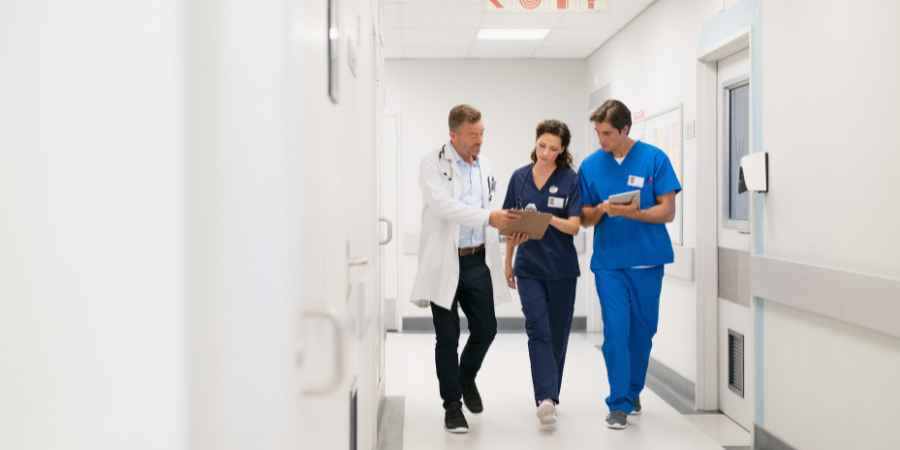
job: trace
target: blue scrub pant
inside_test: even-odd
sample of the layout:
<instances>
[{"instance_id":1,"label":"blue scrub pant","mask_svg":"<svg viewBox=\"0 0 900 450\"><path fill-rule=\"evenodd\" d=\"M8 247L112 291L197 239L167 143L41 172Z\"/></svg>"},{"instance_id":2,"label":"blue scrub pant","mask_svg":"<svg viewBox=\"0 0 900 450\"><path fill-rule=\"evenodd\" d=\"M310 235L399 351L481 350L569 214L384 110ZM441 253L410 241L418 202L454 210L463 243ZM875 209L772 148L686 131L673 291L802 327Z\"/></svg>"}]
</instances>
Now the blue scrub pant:
<instances>
[{"instance_id":1,"label":"blue scrub pant","mask_svg":"<svg viewBox=\"0 0 900 450\"><path fill-rule=\"evenodd\" d=\"M601 270L595 272L595 279L602 312L604 342L602 346L610 385L610 394L606 401L610 411L621 411L629 414L633 409L633 403L644 387L653 337L657 331L659 312L659 304L664 270L662 265L653 268L643 269Z\"/></svg>"},{"instance_id":2,"label":"blue scrub pant","mask_svg":"<svg viewBox=\"0 0 900 450\"><path fill-rule=\"evenodd\" d=\"M526 330L528 337L528 345L535 399L536 404L545 399L551 399L558 404L567 347L573 316L577 279L551 280L541 280L517 277L517 285L526 321Z\"/></svg>"}]
</instances>

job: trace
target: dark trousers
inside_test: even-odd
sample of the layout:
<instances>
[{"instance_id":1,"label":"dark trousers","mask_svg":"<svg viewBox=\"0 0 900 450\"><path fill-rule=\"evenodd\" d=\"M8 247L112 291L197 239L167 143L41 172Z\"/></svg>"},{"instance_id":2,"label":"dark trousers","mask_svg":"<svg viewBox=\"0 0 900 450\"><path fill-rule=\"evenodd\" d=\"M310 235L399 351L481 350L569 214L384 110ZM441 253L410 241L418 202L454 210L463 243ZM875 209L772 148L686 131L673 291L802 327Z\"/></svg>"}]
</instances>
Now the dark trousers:
<instances>
[{"instance_id":1,"label":"dark trousers","mask_svg":"<svg viewBox=\"0 0 900 450\"><path fill-rule=\"evenodd\" d=\"M460 278L452 307L449 311L432 303L431 307L436 337L435 360L441 395L445 408L452 402L458 402L461 398L461 385L473 383L497 331L497 322L495 314L492 284L489 270L485 263L485 256L483 252L477 254L459 257L460 269ZM467 318L470 335L459 359L457 351L460 332L460 321L457 307L461 307Z\"/></svg>"},{"instance_id":2,"label":"dark trousers","mask_svg":"<svg viewBox=\"0 0 900 450\"><path fill-rule=\"evenodd\" d=\"M549 398L558 404L568 342L573 318L577 279L549 280L541 280L517 277L518 289L526 322L526 328L535 399L536 403Z\"/></svg>"}]
</instances>

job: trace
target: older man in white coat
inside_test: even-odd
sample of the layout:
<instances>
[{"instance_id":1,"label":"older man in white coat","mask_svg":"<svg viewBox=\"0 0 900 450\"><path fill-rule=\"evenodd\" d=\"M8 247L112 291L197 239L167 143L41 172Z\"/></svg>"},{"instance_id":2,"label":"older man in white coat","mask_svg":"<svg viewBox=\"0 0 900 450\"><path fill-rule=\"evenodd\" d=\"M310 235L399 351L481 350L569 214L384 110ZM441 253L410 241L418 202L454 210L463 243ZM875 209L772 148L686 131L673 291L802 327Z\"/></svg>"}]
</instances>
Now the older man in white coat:
<instances>
[{"instance_id":1,"label":"older man in white coat","mask_svg":"<svg viewBox=\"0 0 900 450\"><path fill-rule=\"evenodd\" d=\"M419 179L423 197L422 226L417 273L413 288L411 301L421 307L431 307L436 336L435 361L445 415L445 429L453 433L467 433L468 425L462 410L461 396L468 410L477 414L483 411L482 401L474 380L497 330L494 304L511 300L505 282L497 229L503 228L516 218L514 212L490 209L496 198L496 181L486 160L479 155L484 131L480 111L468 105L458 105L449 112L450 141L424 157L420 165ZM470 336L459 359L457 354L460 331L459 306L467 317Z\"/></svg>"}]
</instances>

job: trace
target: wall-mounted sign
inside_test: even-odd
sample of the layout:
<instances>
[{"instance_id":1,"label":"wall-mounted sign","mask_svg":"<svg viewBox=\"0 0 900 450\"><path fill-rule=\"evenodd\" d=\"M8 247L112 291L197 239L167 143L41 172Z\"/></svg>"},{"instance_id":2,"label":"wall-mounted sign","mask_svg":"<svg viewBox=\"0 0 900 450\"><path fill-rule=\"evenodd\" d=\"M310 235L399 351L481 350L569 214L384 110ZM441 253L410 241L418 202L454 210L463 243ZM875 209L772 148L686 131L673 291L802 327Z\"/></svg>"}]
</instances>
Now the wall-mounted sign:
<instances>
[{"instance_id":1,"label":"wall-mounted sign","mask_svg":"<svg viewBox=\"0 0 900 450\"><path fill-rule=\"evenodd\" d=\"M486 9L490 11L529 12L594 12L607 10L608 4L607 0L484 0Z\"/></svg>"}]
</instances>

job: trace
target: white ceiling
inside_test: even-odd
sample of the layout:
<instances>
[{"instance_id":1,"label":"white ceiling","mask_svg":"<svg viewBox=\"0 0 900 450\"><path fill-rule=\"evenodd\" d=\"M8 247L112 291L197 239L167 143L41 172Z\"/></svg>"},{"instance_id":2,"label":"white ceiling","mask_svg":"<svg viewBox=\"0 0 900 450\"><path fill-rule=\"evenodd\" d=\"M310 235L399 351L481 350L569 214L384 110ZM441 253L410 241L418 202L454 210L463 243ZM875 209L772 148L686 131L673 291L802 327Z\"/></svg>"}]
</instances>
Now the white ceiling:
<instances>
[{"instance_id":1,"label":"white ceiling","mask_svg":"<svg viewBox=\"0 0 900 450\"><path fill-rule=\"evenodd\" d=\"M607 9L595 12L516 12L494 11L487 7L489 0L383 0L382 27L386 58L585 58L636 17L656 0L606 0ZM532 41L487 41L475 39L479 28L544 28L552 30L544 40Z\"/></svg>"}]
</instances>

